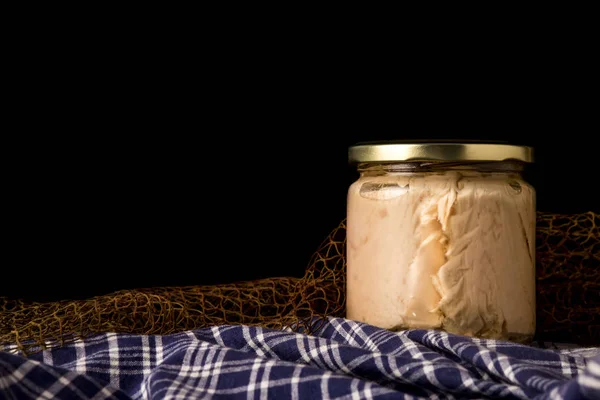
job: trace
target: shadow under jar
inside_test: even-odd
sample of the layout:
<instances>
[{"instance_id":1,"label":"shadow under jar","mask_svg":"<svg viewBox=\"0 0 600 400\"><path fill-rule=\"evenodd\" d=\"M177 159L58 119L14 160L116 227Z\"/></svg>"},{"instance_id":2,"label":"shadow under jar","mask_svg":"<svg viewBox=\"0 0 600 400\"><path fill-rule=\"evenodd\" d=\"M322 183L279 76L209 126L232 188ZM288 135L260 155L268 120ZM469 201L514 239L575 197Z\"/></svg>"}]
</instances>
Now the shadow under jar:
<instances>
[{"instance_id":1,"label":"shadow under jar","mask_svg":"<svg viewBox=\"0 0 600 400\"><path fill-rule=\"evenodd\" d=\"M527 342L535 335L535 189L521 177L525 164L533 161L533 151L530 147L487 143L358 143L349 149L349 161L357 166L359 177L348 189L347 228L347 318L392 330L424 328L439 329L462 335Z\"/></svg>"}]
</instances>

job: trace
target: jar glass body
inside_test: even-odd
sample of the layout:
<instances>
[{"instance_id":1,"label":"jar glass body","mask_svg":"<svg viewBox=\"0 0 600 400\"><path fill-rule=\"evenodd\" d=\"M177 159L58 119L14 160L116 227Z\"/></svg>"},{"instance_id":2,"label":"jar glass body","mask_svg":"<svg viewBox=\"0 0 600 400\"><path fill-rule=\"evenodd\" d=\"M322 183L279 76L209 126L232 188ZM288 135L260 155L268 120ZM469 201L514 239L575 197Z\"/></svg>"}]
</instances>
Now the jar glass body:
<instances>
[{"instance_id":1,"label":"jar glass body","mask_svg":"<svg viewBox=\"0 0 600 400\"><path fill-rule=\"evenodd\" d=\"M535 330L535 190L522 176L523 164L516 162L482 162L478 163L444 162L401 162L380 164L358 164L359 177L348 189L347 228L347 318L394 330L419 328L444 330L452 333L478 337L527 341L533 337Z\"/></svg>"}]
</instances>

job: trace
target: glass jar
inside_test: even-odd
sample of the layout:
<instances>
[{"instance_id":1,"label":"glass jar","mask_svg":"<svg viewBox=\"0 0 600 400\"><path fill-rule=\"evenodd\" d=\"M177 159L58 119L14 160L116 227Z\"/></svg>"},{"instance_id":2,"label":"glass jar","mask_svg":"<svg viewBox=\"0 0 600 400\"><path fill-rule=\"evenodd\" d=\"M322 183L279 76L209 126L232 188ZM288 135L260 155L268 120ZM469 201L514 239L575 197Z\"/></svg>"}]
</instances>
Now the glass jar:
<instances>
[{"instance_id":1,"label":"glass jar","mask_svg":"<svg viewBox=\"0 0 600 400\"><path fill-rule=\"evenodd\" d=\"M523 342L532 338L535 330L535 189L523 179L522 172L526 163L533 162L533 151L530 147L484 143L396 143L359 144L349 148L349 161L357 166L359 177L349 188L347 211L347 318L392 330L419 328L444 330L456 334L487 338L504 339Z\"/></svg>"}]
</instances>

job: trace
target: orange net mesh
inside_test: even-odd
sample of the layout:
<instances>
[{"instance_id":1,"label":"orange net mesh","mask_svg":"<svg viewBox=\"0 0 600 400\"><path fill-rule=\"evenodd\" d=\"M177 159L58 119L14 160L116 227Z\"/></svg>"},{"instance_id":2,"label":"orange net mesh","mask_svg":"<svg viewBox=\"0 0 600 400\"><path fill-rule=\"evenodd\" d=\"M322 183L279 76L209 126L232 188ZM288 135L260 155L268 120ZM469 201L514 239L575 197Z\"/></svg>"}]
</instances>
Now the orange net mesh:
<instances>
[{"instance_id":1,"label":"orange net mesh","mask_svg":"<svg viewBox=\"0 0 600 400\"><path fill-rule=\"evenodd\" d=\"M537 222L537 336L541 339L563 342L600 345L600 214L589 213L567 215L543 213L538 213Z\"/></svg>"},{"instance_id":2,"label":"orange net mesh","mask_svg":"<svg viewBox=\"0 0 600 400\"><path fill-rule=\"evenodd\" d=\"M314 255L303 278L274 278L231 284L205 286L171 287L126 290L85 300L38 303L26 303L22 301L0 298L0 343L10 343L25 352L51 347L97 332L123 332L137 334L165 334L223 324L248 324L280 329L286 327L311 333L326 316L345 316L345 222L342 222L329 236ZM589 212L584 214L570 215L538 213L537 247L538 279L538 314L537 339L586 344L600 342L600 215Z\"/></svg>"}]
</instances>

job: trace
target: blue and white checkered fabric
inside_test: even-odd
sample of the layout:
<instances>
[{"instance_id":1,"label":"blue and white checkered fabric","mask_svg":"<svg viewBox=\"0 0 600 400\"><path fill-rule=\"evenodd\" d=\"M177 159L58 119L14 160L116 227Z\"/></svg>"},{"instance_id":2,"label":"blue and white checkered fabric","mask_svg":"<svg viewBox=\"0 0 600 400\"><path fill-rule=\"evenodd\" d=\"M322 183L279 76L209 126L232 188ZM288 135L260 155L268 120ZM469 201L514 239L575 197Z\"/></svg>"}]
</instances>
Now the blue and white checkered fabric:
<instances>
[{"instance_id":1,"label":"blue and white checkered fabric","mask_svg":"<svg viewBox=\"0 0 600 400\"><path fill-rule=\"evenodd\" d=\"M145 336L109 333L97 335L69 345L37 353L27 358L13 352L10 345L0 352L0 399L188 399L192 398L275 399L321 399L336 398L359 399L437 398L600 399L600 348L548 350L506 342L467 338L437 331L415 330L396 333L340 318L332 318L313 336L290 332L235 325L214 327L164 336Z\"/></svg>"}]
</instances>

